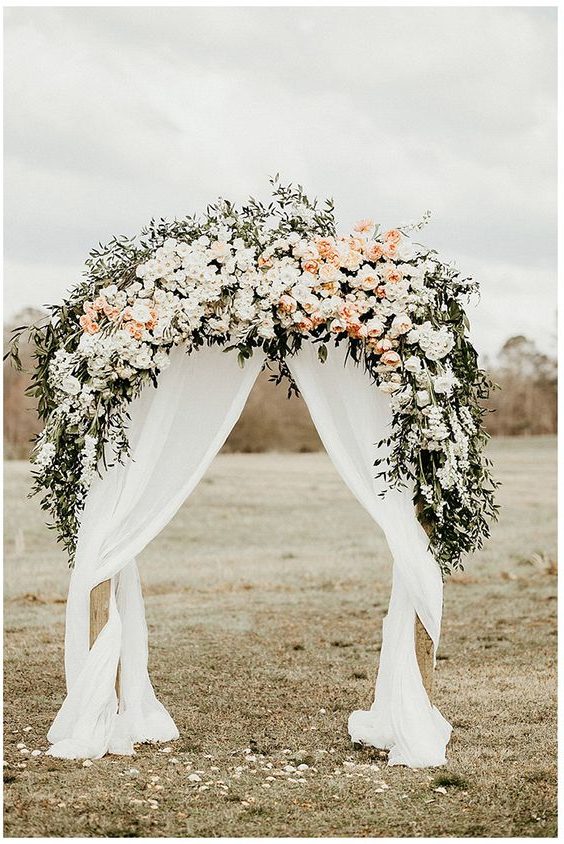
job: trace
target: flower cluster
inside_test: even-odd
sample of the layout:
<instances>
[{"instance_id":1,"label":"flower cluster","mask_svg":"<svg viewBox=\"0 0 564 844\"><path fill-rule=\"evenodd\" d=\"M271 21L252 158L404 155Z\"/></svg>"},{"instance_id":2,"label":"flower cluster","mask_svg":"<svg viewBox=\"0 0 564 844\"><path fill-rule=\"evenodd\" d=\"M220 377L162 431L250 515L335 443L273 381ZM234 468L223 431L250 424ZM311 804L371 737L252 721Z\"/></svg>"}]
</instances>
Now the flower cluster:
<instances>
[{"instance_id":1,"label":"flower cluster","mask_svg":"<svg viewBox=\"0 0 564 844\"><path fill-rule=\"evenodd\" d=\"M267 207L252 200L241 210L222 200L202 218L149 225L138 240L115 239L107 248L91 253L88 276L62 305L54 307L46 325L31 327L38 363L32 384L45 425L34 450L37 489L47 491L42 505L54 515L59 535L73 555L81 506L98 467L128 454L126 412L131 400L168 365L170 349L182 343L190 353L205 343L228 345L238 352L241 364L260 346L288 377L285 357L296 352L305 336L318 343L320 360L326 359L328 343L348 342L352 358L366 368L379 389L389 394L393 415L390 456L380 471L392 487L410 481L434 552L445 571L460 564L462 554L479 546L488 532L488 519L495 516L494 491L483 449L486 439L482 426L479 400L487 395L489 384L477 365L476 355L467 338L461 299L476 287L440 261L434 253L415 245L404 229L379 230L372 220L361 220L349 235L337 235L331 202L322 210L301 191L274 184L274 201Z\"/></svg>"}]
</instances>

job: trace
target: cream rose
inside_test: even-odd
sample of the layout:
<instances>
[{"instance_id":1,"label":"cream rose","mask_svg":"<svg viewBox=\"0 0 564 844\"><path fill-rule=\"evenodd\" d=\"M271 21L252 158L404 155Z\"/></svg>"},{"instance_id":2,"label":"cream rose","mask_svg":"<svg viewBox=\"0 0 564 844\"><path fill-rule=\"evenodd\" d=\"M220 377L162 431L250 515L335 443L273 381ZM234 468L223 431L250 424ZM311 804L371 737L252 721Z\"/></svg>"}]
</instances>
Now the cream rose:
<instances>
[{"instance_id":1,"label":"cream rose","mask_svg":"<svg viewBox=\"0 0 564 844\"><path fill-rule=\"evenodd\" d=\"M392 333L399 335L404 334L410 331L413 325L411 320L407 314L397 314L393 320L391 326Z\"/></svg>"},{"instance_id":2,"label":"cream rose","mask_svg":"<svg viewBox=\"0 0 564 844\"><path fill-rule=\"evenodd\" d=\"M386 365L393 368L397 368L401 363L401 359L398 353L394 351L390 350L385 352L381 357L381 361Z\"/></svg>"}]
</instances>

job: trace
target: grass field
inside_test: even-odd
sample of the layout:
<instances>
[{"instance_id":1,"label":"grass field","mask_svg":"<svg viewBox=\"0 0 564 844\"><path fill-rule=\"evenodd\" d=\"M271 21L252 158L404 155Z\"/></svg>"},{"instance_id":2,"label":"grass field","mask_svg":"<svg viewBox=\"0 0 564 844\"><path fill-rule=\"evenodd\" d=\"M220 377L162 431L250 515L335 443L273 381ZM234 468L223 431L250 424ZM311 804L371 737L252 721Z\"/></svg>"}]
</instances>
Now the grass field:
<instances>
[{"instance_id":1,"label":"grass field","mask_svg":"<svg viewBox=\"0 0 564 844\"><path fill-rule=\"evenodd\" d=\"M25 752L46 749L46 732L64 695L63 626L68 571L35 501L25 500L29 470L25 463L8 463L5 472L5 835L10 836L153 837L222 836L554 836L556 832L556 584L555 439L496 440L491 448L501 488L502 517L488 546L446 585L443 633L436 678L435 702L454 726L447 768L420 771L386 767L385 753L352 749L345 726L351 709L369 707L390 583L390 559L381 534L342 483L324 454L282 455L220 455L188 504L140 559L150 633L151 673L158 694L174 717L182 737L167 747L140 745L135 758L107 757L88 766ZM283 767L309 766L295 773Z\"/></svg>"}]
</instances>

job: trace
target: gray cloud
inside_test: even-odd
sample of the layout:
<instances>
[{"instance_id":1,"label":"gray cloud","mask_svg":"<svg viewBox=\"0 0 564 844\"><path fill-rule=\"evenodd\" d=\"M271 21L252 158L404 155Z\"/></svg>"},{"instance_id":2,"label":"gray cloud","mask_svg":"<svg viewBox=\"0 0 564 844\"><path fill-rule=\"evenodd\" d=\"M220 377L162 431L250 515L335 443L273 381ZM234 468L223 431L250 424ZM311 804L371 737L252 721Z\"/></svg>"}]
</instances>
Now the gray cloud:
<instances>
[{"instance_id":1,"label":"gray cloud","mask_svg":"<svg viewBox=\"0 0 564 844\"><path fill-rule=\"evenodd\" d=\"M313 194L334 196L342 225L370 215L388 225L417 218L430 207L434 218L422 237L482 281L482 302L472 313L475 342L491 355L510 332L528 332L546 349L553 339L555 301L556 105L556 14L552 8L397 8L385 7L193 8L189 7L43 8L6 8L5 175L6 315L23 306L58 299L79 277L89 247L115 233L134 233L153 215L175 216L199 210L219 194L241 201L248 194L266 194L268 176L278 170L288 180L300 181Z\"/></svg>"}]
</instances>

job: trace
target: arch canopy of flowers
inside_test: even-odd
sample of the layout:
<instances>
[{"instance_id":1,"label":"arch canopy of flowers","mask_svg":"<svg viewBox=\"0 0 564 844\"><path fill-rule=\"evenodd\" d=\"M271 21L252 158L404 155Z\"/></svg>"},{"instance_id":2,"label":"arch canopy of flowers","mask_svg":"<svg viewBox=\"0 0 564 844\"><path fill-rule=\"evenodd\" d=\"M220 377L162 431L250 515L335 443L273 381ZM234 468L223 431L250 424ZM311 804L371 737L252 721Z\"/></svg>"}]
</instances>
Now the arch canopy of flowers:
<instances>
[{"instance_id":1,"label":"arch canopy of flowers","mask_svg":"<svg viewBox=\"0 0 564 844\"><path fill-rule=\"evenodd\" d=\"M201 217L153 222L135 239L119 237L91 252L85 277L62 303L51 306L45 322L16 330L11 349L12 358L18 362L18 342L24 330L31 334L36 362L30 389L45 425L33 448L34 486L72 560L83 503L95 474L128 454L127 427L129 403L168 366L170 349L182 343L190 353L205 344L221 344L238 355L241 366L259 346L278 368L275 379L291 378L285 362L308 337L318 344L319 357L324 362L330 343L347 343L350 356L366 369L376 388L389 394L392 411L389 459L374 468L391 489L412 480L419 517L430 535L430 547L445 573L462 565L463 556L481 546L497 513L483 426L481 402L492 387L469 340L463 302L478 286L412 239L420 225L381 231L372 220L361 220L348 235L337 235L332 202L310 201L301 187L283 186L275 178L269 205L252 199L241 209L221 199Z\"/></svg>"}]
</instances>

